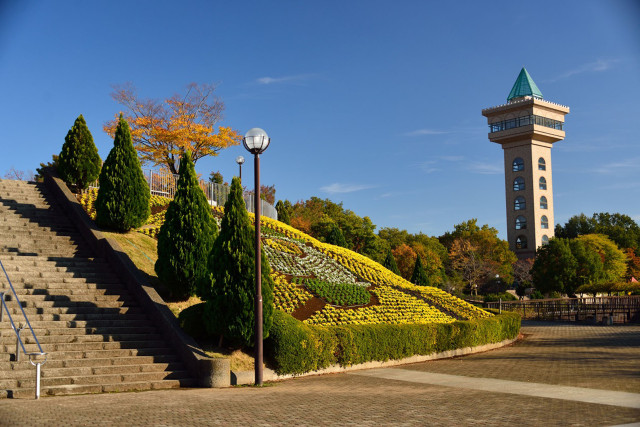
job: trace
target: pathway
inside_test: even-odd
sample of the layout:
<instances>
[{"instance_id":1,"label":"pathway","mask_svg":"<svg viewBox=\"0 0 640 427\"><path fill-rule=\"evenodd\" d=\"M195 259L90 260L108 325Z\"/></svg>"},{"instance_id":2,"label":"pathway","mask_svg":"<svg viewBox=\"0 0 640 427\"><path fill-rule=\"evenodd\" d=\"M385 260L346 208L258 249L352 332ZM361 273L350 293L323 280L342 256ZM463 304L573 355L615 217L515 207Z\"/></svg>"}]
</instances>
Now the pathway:
<instances>
[{"instance_id":1,"label":"pathway","mask_svg":"<svg viewBox=\"0 0 640 427\"><path fill-rule=\"evenodd\" d=\"M529 322L522 327L527 339L508 347L476 355L398 367L295 379L270 385L263 388L243 387L224 389L190 389L45 398L39 400L0 400L0 426L29 425L277 425L562 425L588 426L640 424L640 325L607 327Z\"/></svg>"}]
</instances>

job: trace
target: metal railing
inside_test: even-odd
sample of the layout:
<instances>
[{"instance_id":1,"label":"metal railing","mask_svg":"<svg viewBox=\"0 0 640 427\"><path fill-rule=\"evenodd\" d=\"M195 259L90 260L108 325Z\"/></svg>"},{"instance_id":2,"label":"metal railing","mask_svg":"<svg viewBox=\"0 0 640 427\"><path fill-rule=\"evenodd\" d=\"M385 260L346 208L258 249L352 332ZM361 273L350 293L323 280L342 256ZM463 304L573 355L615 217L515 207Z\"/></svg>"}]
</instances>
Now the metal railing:
<instances>
[{"instance_id":1,"label":"metal railing","mask_svg":"<svg viewBox=\"0 0 640 427\"><path fill-rule=\"evenodd\" d=\"M6 312L12 329L16 335L16 346L15 361L20 362L20 350L29 358L29 362L36 367L36 381L35 398L39 400L40 394L40 389L41 367L47 360L47 353L43 351L41 346L29 321L27 316L8 275L4 266L0 260L0 265L3 271L13 295L14 300L20 308L24 319L40 352L27 352L23 341L20 335L21 331L26 328L21 324L16 326L8 306L5 299L5 292L0 292L0 324L3 320L3 314ZM39 356L44 356L44 361L34 360Z\"/></svg>"},{"instance_id":2,"label":"metal railing","mask_svg":"<svg viewBox=\"0 0 640 427\"><path fill-rule=\"evenodd\" d=\"M598 323L619 323L640 322L640 296L613 296L611 297L590 297L519 301L506 301L485 303L488 308L500 308L503 310L519 312L523 319L558 321L590 321Z\"/></svg>"},{"instance_id":3,"label":"metal railing","mask_svg":"<svg viewBox=\"0 0 640 427\"><path fill-rule=\"evenodd\" d=\"M143 174L149 186L151 194L172 198L174 197L179 176L163 171L155 171L150 169L142 168ZM199 184L211 206L223 206L227 201L230 190L230 186L218 184L203 180L199 180ZM261 204L261 215L278 220L277 212L274 206L262 199ZM244 193L243 197L248 212L254 213L254 195L250 193ZM98 188L99 184L97 180L90 187Z\"/></svg>"}]
</instances>

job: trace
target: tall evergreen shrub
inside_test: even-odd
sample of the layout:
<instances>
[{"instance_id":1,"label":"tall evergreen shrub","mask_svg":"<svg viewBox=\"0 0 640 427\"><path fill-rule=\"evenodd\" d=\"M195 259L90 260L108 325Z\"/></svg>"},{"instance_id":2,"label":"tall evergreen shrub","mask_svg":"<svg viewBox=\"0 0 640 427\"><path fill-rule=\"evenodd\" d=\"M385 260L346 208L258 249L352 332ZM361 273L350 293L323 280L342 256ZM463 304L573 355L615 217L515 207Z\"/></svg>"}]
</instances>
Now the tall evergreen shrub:
<instances>
[{"instance_id":1,"label":"tall evergreen shrub","mask_svg":"<svg viewBox=\"0 0 640 427\"><path fill-rule=\"evenodd\" d=\"M149 203L150 195L149 187L144 178L136 152L133 146L128 124L120 114L119 123L115 133L114 144L103 166L99 179L100 186L96 202L96 222L100 227L122 231L127 231L133 228L137 228L145 223L150 213Z\"/></svg>"},{"instance_id":2,"label":"tall evergreen shrub","mask_svg":"<svg viewBox=\"0 0 640 427\"><path fill-rule=\"evenodd\" d=\"M398 267L394 257L393 256L391 249L388 249L386 257L383 263L383 266L397 275L401 275Z\"/></svg>"},{"instance_id":3,"label":"tall evergreen shrub","mask_svg":"<svg viewBox=\"0 0 640 427\"><path fill-rule=\"evenodd\" d=\"M225 206L225 213L221 223L220 231L209 257L208 265L210 273L206 279L201 281L198 287L198 295L206 301L204 321L209 333L217 333L248 346L253 345L254 335L255 258L254 235L243 198L241 184L239 178L233 178L229 196ZM273 320L273 282L270 276L270 268L263 250L261 259L262 265L263 331L264 339L268 336Z\"/></svg>"},{"instance_id":4,"label":"tall evergreen shrub","mask_svg":"<svg viewBox=\"0 0 640 427\"><path fill-rule=\"evenodd\" d=\"M428 277L422 265L421 258L418 253L416 260L413 273L411 278L411 282L417 285L422 286L428 286L430 285Z\"/></svg>"},{"instance_id":5,"label":"tall evergreen shrub","mask_svg":"<svg viewBox=\"0 0 640 427\"><path fill-rule=\"evenodd\" d=\"M154 268L158 277L168 289L172 296L179 299L185 299L195 294L196 282L204 278L208 275L207 263L208 257L218 233L217 225L212 215L210 206L198 182L190 152L185 152L180 161L179 177L174 198L170 203L165 216L165 220L158 235L158 258Z\"/></svg>"},{"instance_id":6,"label":"tall evergreen shrub","mask_svg":"<svg viewBox=\"0 0 640 427\"><path fill-rule=\"evenodd\" d=\"M74 186L78 190L86 189L89 185L97 179L100 173L102 162L84 118L81 114L75 121L74 124L67 134L57 161L57 171L61 179Z\"/></svg>"}]
</instances>

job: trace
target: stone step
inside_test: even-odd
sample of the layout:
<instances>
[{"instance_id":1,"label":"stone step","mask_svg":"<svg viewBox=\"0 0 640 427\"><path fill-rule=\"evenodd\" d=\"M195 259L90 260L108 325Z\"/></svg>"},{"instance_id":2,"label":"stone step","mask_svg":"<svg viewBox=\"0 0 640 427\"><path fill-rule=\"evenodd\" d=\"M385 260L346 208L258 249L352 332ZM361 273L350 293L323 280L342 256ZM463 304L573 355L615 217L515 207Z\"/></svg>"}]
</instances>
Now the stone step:
<instances>
[{"instance_id":1,"label":"stone step","mask_svg":"<svg viewBox=\"0 0 640 427\"><path fill-rule=\"evenodd\" d=\"M111 273L112 269L108 264L101 263L78 265L57 265L53 262L37 264L26 262L21 262L10 260L2 261L8 274L12 277L13 274L31 275L40 276L43 272L52 273L75 274L86 274L90 275L105 274Z\"/></svg>"},{"instance_id":2,"label":"stone step","mask_svg":"<svg viewBox=\"0 0 640 427\"><path fill-rule=\"evenodd\" d=\"M30 320L31 325L34 330L43 329L72 328L96 328L119 327L131 327L135 328L148 326L151 321L145 320L126 319L123 315L120 319L114 320L82 320L60 321L34 321ZM0 331L11 330L11 328L7 321L0 324ZM22 323L24 322L17 321L17 323Z\"/></svg>"},{"instance_id":3,"label":"stone step","mask_svg":"<svg viewBox=\"0 0 640 427\"><path fill-rule=\"evenodd\" d=\"M95 374L55 377L43 376L41 379L41 387L52 387L66 385L80 385L99 384L103 385L110 384L131 383L147 381L154 381L169 380L173 379L177 380L189 378L189 373L186 371L175 371L169 372L161 371L159 372L147 372L107 374ZM35 387L35 375L31 378L19 379L17 386L20 388Z\"/></svg>"},{"instance_id":4,"label":"stone step","mask_svg":"<svg viewBox=\"0 0 640 427\"><path fill-rule=\"evenodd\" d=\"M144 335L155 334L158 332L148 319L144 318L140 320L137 326L124 326L80 327L38 328L38 322L31 322L33 330L36 336L40 341L43 337L52 336L75 336L93 334L100 337L99 341L109 340L102 337L138 334L136 335ZM15 333L11 327L3 326L0 330L0 339L10 336L15 343ZM30 331L26 327L21 333L22 339L27 341L34 342Z\"/></svg>"},{"instance_id":5,"label":"stone step","mask_svg":"<svg viewBox=\"0 0 640 427\"><path fill-rule=\"evenodd\" d=\"M38 320L36 316L41 315L46 316L50 315L69 316L78 316L73 318L61 317L52 319L42 318L39 320L91 320L95 318L90 316L110 315L139 314L144 313L143 309L138 306L114 307L98 307L92 306L84 307L72 306L70 307L46 307L48 308L29 307L23 308L26 315L31 319ZM10 312L13 316L22 314L21 308L11 307ZM80 316L89 316L84 319Z\"/></svg>"},{"instance_id":6,"label":"stone step","mask_svg":"<svg viewBox=\"0 0 640 427\"><path fill-rule=\"evenodd\" d=\"M68 295L72 296L93 295L99 296L106 295L116 295L129 294L126 290L121 287L89 288L87 287L88 283L80 283L77 287L66 283L66 288L51 288L47 289L31 287L19 287L15 284L14 289L20 300L22 300L22 296L33 295ZM6 292L8 295L13 293L9 287L0 287L0 292Z\"/></svg>"},{"instance_id":7,"label":"stone step","mask_svg":"<svg viewBox=\"0 0 640 427\"><path fill-rule=\"evenodd\" d=\"M164 345L164 340L158 340L154 341L150 340L143 340L141 341L123 341L101 342L62 343L54 343L42 346L43 351L51 357L58 353L81 351L87 352L94 351L98 351L156 348ZM16 349L15 341L11 344L0 344L0 350L4 353L15 353ZM32 353L40 351L36 344L23 344L27 353Z\"/></svg>"},{"instance_id":8,"label":"stone step","mask_svg":"<svg viewBox=\"0 0 640 427\"><path fill-rule=\"evenodd\" d=\"M39 343L44 346L59 344L86 343L119 342L128 342L149 340L158 342L162 340L162 336L153 327L149 327L150 332L145 334L134 329L133 333L111 332L85 332L85 334L77 334L73 335L64 333L50 334L35 333ZM11 335L7 334L0 335L0 343L8 346L15 345L16 341L15 335L12 333ZM21 333L23 344L35 344L35 340L30 333ZM44 352L47 349L43 348Z\"/></svg>"},{"instance_id":9,"label":"stone step","mask_svg":"<svg viewBox=\"0 0 640 427\"><path fill-rule=\"evenodd\" d=\"M113 301L68 301L64 300L50 301L21 301L23 308L42 308L46 310L47 308L68 307L83 307L106 308L117 308L137 305L137 302L133 299L129 300Z\"/></svg>"},{"instance_id":10,"label":"stone step","mask_svg":"<svg viewBox=\"0 0 640 427\"><path fill-rule=\"evenodd\" d=\"M196 381L190 378L184 378L182 379L168 379L157 381L145 381L134 383L118 383L102 385L68 385L42 388L41 392L41 396L45 397L50 396L57 396L83 394L89 394L115 392L126 392L137 391L158 390L185 387L193 387L197 385ZM35 388L25 388L10 390L6 393L7 397L23 399L21 398L33 399L35 392Z\"/></svg>"},{"instance_id":11,"label":"stone step","mask_svg":"<svg viewBox=\"0 0 640 427\"><path fill-rule=\"evenodd\" d=\"M137 302L134 297L127 293L98 294L94 293L88 294L73 294L69 295L51 294L31 294L21 293L16 290L18 297L22 303L23 307L30 306L44 307L46 305L40 305L40 302L44 303L49 302L89 303L114 302L123 302L132 304Z\"/></svg>"},{"instance_id":12,"label":"stone step","mask_svg":"<svg viewBox=\"0 0 640 427\"><path fill-rule=\"evenodd\" d=\"M80 350L51 352L48 356L48 361L55 360L64 360L66 361L74 359L93 359L116 358L126 358L136 356L152 356L156 357L161 356L173 355L174 353L173 349L165 347L163 343L163 347L153 348L139 348L121 349L99 350L88 350L84 351ZM10 362L11 357L7 357L1 361ZM11 356L8 354L3 352L7 356ZM13 350L15 352L15 345Z\"/></svg>"},{"instance_id":13,"label":"stone step","mask_svg":"<svg viewBox=\"0 0 640 427\"><path fill-rule=\"evenodd\" d=\"M165 373L175 371L179 372L185 369L181 362L164 363L132 364L124 365L104 365L86 366L64 367L55 368L50 366L48 361L41 365L41 374L42 378L55 378L74 377L98 375L116 375L150 373ZM35 373L35 368L29 363L24 364L26 369L6 371L4 379L12 380L29 380ZM109 362L109 358L105 361ZM40 385L45 385L44 382Z\"/></svg>"},{"instance_id":14,"label":"stone step","mask_svg":"<svg viewBox=\"0 0 640 427\"><path fill-rule=\"evenodd\" d=\"M98 368L111 367L142 366L159 364L162 365L173 365L181 363L176 355L172 354L148 356L128 356L105 358L86 358L64 359L54 359L48 358L42 369L76 368L85 367L93 367ZM0 361L0 371L34 371L35 369L27 360L18 362L12 361Z\"/></svg>"}]
</instances>

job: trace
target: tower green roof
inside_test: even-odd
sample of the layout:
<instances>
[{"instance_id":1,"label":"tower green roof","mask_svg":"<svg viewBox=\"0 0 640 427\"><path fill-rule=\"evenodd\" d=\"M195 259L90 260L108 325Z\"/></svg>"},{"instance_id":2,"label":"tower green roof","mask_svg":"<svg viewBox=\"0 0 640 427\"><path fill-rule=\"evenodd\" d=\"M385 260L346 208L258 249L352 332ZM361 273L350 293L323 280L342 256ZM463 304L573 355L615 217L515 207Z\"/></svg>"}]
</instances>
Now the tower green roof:
<instances>
[{"instance_id":1,"label":"tower green roof","mask_svg":"<svg viewBox=\"0 0 640 427\"><path fill-rule=\"evenodd\" d=\"M511 101L512 99L527 96L532 96L538 98L544 98L541 92L525 68L523 67L511 90L509 95L506 101Z\"/></svg>"}]
</instances>

